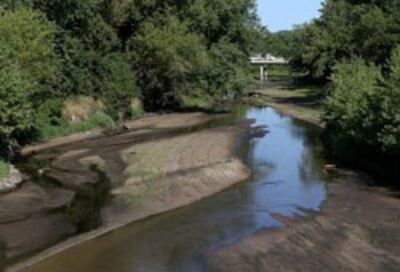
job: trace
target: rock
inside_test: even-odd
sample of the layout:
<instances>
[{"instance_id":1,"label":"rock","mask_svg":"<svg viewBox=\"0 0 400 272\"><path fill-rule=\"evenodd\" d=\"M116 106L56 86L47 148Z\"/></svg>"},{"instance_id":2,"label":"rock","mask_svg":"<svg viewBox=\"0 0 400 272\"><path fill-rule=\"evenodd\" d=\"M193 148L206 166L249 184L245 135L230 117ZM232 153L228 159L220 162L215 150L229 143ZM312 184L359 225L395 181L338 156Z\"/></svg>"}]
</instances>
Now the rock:
<instances>
[{"instance_id":1,"label":"rock","mask_svg":"<svg viewBox=\"0 0 400 272\"><path fill-rule=\"evenodd\" d=\"M22 183L22 182L24 178L23 174L17 169L13 166L11 166L10 169L10 173L8 177L1 179L0 180L0 193L11 192L9 191L15 190L20 183Z\"/></svg>"}]
</instances>

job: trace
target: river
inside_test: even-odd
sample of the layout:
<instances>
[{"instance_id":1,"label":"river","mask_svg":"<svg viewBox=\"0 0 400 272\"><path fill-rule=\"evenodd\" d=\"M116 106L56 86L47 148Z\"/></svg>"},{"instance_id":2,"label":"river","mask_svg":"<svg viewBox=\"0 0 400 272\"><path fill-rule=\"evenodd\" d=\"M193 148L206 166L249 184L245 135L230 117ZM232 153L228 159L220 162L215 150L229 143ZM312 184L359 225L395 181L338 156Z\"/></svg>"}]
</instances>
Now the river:
<instances>
[{"instance_id":1,"label":"river","mask_svg":"<svg viewBox=\"0 0 400 272\"><path fill-rule=\"evenodd\" d=\"M322 171L324 163L321 155L322 151L317 128L279 113L271 108L249 108L245 117L255 119L255 126L267 126L269 132L265 136L251 140L241 148L241 156L253 171L253 176L248 180L207 199L190 206L140 221L96 239L67 250L44 261L26 270L28 271L47 272L105 272L116 271L120 272L163 271L167 272L186 271L209 271L205 255L208 251L234 243L261 230L281 227L282 223L273 218L275 214L297 217L306 216L306 213L319 210L324 201L326 193L325 184L326 178Z\"/></svg>"}]
</instances>

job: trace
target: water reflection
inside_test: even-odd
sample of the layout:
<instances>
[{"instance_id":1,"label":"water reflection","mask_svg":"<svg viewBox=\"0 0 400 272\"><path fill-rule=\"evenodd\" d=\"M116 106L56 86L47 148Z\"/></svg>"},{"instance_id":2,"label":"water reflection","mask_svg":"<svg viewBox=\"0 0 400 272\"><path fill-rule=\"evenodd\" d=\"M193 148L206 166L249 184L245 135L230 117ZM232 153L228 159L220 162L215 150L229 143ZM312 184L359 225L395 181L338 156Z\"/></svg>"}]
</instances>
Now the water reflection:
<instances>
[{"instance_id":1,"label":"water reflection","mask_svg":"<svg viewBox=\"0 0 400 272\"><path fill-rule=\"evenodd\" d=\"M244 149L244 158L254 171L254 175L252 179L225 191L216 196L185 208L139 222L105 236L64 252L30 269L29 271L54 272L73 271L77 272L140 271L206 271L202 256L207 250L232 243L261 229L282 226L272 216L275 212L289 216L301 214L298 208L318 210L325 196L325 190L321 170L323 161L319 155L318 132L314 129L268 108L247 110L246 117L256 119L256 126L267 125L270 132L266 136L252 140Z\"/></svg>"}]
</instances>

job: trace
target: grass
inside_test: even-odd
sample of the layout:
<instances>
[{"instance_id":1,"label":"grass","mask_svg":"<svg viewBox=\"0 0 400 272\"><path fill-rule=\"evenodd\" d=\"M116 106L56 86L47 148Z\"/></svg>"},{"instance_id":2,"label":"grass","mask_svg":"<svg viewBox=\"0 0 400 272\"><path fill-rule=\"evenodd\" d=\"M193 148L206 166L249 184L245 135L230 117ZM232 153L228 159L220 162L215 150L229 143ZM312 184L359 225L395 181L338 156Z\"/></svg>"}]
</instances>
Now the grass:
<instances>
[{"instance_id":1,"label":"grass","mask_svg":"<svg viewBox=\"0 0 400 272\"><path fill-rule=\"evenodd\" d=\"M213 103L214 102L213 99L205 95L194 95L190 96L183 96L182 99L182 107L186 109L205 109L210 108L210 107Z\"/></svg>"},{"instance_id":2,"label":"grass","mask_svg":"<svg viewBox=\"0 0 400 272\"><path fill-rule=\"evenodd\" d=\"M88 131L99 127L106 128L111 128L115 126L115 121L108 115L102 112L95 113L87 119L83 121L74 123L70 122L65 122L65 124L55 126L49 125L43 125L39 130L41 140L45 140L80 132Z\"/></svg>"},{"instance_id":3,"label":"grass","mask_svg":"<svg viewBox=\"0 0 400 272\"><path fill-rule=\"evenodd\" d=\"M0 161L0 179L4 178L8 176L10 172L10 164L8 164L8 163L1 160Z\"/></svg>"}]
</instances>

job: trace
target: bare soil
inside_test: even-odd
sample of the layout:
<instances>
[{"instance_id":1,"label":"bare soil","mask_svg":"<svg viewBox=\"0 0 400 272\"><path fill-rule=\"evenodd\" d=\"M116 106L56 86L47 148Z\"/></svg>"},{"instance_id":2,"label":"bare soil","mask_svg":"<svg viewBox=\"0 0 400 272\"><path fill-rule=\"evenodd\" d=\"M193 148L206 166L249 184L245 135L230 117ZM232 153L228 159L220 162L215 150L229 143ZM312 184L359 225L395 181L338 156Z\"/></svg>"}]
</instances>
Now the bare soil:
<instances>
[{"instance_id":1,"label":"bare soil","mask_svg":"<svg viewBox=\"0 0 400 272\"><path fill-rule=\"evenodd\" d=\"M311 215L305 218L291 219L281 215L275 215L276 219L285 224L284 228L260 232L233 245L226 248L216 250L208 253L208 263L211 271L227 271L231 272L240 271L272 271L276 272L283 271L361 271L365 272L374 271L399 271L400 263L400 199L387 191L362 185L357 181L366 179L348 173L347 176L342 176L328 186L329 195L320 213Z\"/></svg>"},{"instance_id":2,"label":"bare soil","mask_svg":"<svg viewBox=\"0 0 400 272\"><path fill-rule=\"evenodd\" d=\"M251 92L246 100L253 105L264 106L269 106L292 117L305 121L323 128L324 124L321 120L321 113L320 106L321 102L320 97L320 91L317 92L313 90L285 86L280 86L272 81L265 81L262 86L257 86L255 90ZM286 79L279 79L284 82L292 80L290 78Z\"/></svg>"},{"instance_id":3,"label":"bare soil","mask_svg":"<svg viewBox=\"0 0 400 272\"><path fill-rule=\"evenodd\" d=\"M224 115L214 115L196 112L198 113L185 113L181 114L177 113L173 114L148 114L142 118L131 121L128 121L120 126L124 127L128 130L140 130L145 134L146 130L169 129L174 129L195 126L201 125L213 120L224 117ZM109 130L105 129L95 129L90 131L77 133L41 142L31 144L26 146L20 151L23 156L31 155L30 154L52 148L74 143L103 137L108 135Z\"/></svg>"},{"instance_id":4,"label":"bare soil","mask_svg":"<svg viewBox=\"0 0 400 272\"><path fill-rule=\"evenodd\" d=\"M327 199L321 210L318 214L309 214L304 218L289 218L278 214L274 217L285 225L284 228L262 231L228 247L214 250L208 253L207 260L210 271L227 271L231 272L240 271L252 272L259 271L266 272L271 271L275 272L342 271L366 272L373 271L399 271L400 263L400 203L399 192L391 192L384 188L372 187L366 185L374 183L365 175L348 171L341 171L327 187L328 194ZM270 82L265 86L254 92L250 98L250 102L263 106L268 105L286 114L322 127L319 110L316 106L317 100L310 98L306 92L278 88Z\"/></svg>"},{"instance_id":5,"label":"bare soil","mask_svg":"<svg viewBox=\"0 0 400 272\"><path fill-rule=\"evenodd\" d=\"M212 115L200 113L155 115L126 123L122 132L107 136L105 131L74 135L31 146L24 149L24 154L31 154L30 162L40 162L40 168L35 170L39 174L52 180L52 187L27 181L18 191L0 196L0 239L6 246L6 255L10 257L34 251L61 240L67 236L75 233L76 228L59 208L69 206L76 193L105 180L100 179L98 170L104 173L107 182L111 183L111 192L107 202L101 210L101 226L91 231L75 236L48 249L18 266L13 267L8 271L18 271L23 268L63 250L98 236L137 220L189 204L216 193L249 177L250 172L235 154L236 148L241 138L250 133L250 120L233 126L225 126L223 120L227 115ZM14 204L17 212L10 212Z\"/></svg>"}]
</instances>

